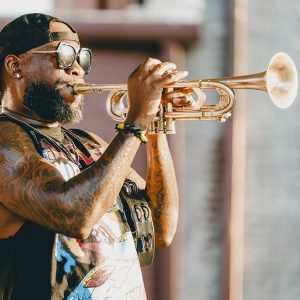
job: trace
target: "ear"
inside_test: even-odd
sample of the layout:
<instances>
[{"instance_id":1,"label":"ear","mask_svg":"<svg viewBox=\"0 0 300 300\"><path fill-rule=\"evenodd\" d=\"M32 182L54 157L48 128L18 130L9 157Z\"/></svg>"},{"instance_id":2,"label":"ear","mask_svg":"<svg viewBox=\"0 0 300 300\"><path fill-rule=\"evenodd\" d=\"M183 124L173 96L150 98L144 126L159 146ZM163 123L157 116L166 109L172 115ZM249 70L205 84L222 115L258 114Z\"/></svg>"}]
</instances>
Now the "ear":
<instances>
[{"instance_id":1,"label":"ear","mask_svg":"<svg viewBox=\"0 0 300 300\"><path fill-rule=\"evenodd\" d=\"M17 56L10 54L5 58L4 65L6 70L9 74L11 76L15 78L20 79L22 76L20 66L20 60Z\"/></svg>"}]
</instances>

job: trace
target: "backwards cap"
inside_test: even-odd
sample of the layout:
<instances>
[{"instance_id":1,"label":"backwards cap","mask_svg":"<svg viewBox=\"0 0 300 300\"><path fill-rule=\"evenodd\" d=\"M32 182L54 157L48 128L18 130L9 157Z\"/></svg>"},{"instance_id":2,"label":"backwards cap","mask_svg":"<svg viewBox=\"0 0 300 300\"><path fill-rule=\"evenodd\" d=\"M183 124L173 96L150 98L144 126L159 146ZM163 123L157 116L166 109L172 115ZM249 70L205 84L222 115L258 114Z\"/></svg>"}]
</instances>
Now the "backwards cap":
<instances>
[{"instance_id":1,"label":"backwards cap","mask_svg":"<svg viewBox=\"0 0 300 300\"><path fill-rule=\"evenodd\" d=\"M68 24L54 17L48 15L37 13L23 15L15 19L5 26L0 33L0 68L2 67L5 57L9 54L13 54L18 55L26 52L31 49L42 45L52 41L70 40L79 42L78 36L75 30ZM65 31L59 32L50 32L50 26L51 22L60 22L66 24L70 28L72 32Z\"/></svg>"}]
</instances>

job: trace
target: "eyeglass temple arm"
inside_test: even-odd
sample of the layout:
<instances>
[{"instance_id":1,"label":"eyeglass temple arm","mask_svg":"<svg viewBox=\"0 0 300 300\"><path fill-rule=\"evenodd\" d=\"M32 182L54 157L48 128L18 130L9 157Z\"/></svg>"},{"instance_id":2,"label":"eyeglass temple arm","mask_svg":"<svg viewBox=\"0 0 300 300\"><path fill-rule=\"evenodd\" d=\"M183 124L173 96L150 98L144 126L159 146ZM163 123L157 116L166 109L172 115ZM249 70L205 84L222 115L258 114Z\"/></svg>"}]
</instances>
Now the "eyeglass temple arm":
<instances>
[{"instance_id":1,"label":"eyeglass temple arm","mask_svg":"<svg viewBox=\"0 0 300 300\"><path fill-rule=\"evenodd\" d=\"M38 50L34 51L34 50L32 51L30 50L25 53L39 54L52 53L58 53L58 50Z\"/></svg>"}]
</instances>

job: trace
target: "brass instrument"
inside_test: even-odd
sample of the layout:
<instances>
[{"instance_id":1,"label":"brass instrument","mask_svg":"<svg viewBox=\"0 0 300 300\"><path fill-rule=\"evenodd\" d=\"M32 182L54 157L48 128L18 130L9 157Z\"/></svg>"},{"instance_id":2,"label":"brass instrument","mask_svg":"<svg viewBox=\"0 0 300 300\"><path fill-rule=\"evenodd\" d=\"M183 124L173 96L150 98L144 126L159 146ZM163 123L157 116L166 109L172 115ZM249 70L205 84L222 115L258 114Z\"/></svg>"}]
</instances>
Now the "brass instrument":
<instances>
[{"instance_id":1,"label":"brass instrument","mask_svg":"<svg viewBox=\"0 0 300 300\"><path fill-rule=\"evenodd\" d=\"M189 81L182 81L166 86L165 89L174 88L192 88L198 96L193 107L177 107L170 103L166 104L161 104L157 115L153 120L151 124L150 133L175 133L175 120L217 120L223 123L230 115L235 103L234 89L251 89L264 91L268 93L274 104L280 108L287 108L292 104L297 95L298 83L297 71L293 60L285 53L279 52L272 57L266 71L254 74L242 76L217 78ZM110 91L107 100L106 106L107 112L111 118L117 121L125 121L127 110L123 102L126 96L127 90L127 84L76 84L72 87L76 94L80 94L96 92ZM200 97L200 94L206 89L215 89L218 93L220 99L218 104L204 105L205 97Z\"/></svg>"}]
</instances>

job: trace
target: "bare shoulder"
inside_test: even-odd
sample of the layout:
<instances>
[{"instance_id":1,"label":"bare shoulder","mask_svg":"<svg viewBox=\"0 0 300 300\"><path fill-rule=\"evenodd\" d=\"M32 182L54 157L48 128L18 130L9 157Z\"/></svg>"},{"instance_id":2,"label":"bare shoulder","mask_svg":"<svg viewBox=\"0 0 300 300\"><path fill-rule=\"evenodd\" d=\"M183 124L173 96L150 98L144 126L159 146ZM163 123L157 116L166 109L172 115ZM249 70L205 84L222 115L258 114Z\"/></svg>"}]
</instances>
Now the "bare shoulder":
<instances>
[{"instance_id":1,"label":"bare shoulder","mask_svg":"<svg viewBox=\"0 0 300 300\"><path fill-rule=\"evenodd\" d=\"M27 132L21 127L13 122L7 121L0 121L0 238L6 238L14 234L27 219L36 221L42 225L41 217L36 217L35 207L39 205L38 201L43 195L43 188L46 182L55 179L56 183L60 181L60 174L44 159L40 156Z\"/></svg>"},{"instance_id":2,"label":"bare shoulder","mask_svg":"<svg viewBox=\"0 0 300 300\"><path fill-rule=\"evenodd\" d=\"M16 179L19 183L22 179L33 180L34 178L58 176L59 172L47 161L38 153L32 140L26 131L19 125L9 121L0 121L0 189L6 189L5 182L11 182ZM2 198L0 194L0 203Z\"/></svg>"},{"instance_id":3,"label":"bare shoulder","mask_svg":"<svg viewBox=\"0 0 300 300\"><path fill-rule=\"evenodd\" d=\"M22 127L18 125L13 122L7 121L0 121L0 155L3 159L3 156L9 157L13 158L13 152L15 157L22 156L34 155L38 156L38 154L33 143L31 139L27 133ZM3 160L0 160L0 164L3 164Z\"/></svg>"},{"instance_id":4,"label":"bare shoulder","mask_svg":"<svg viewBox=\"0 0 300 300\"><path fill-rule=\"evenodd\" d=\"M25 130L20 126L9 121L1 121L0 124L0 203L13 212L23 217L27 217L29 214L21 214L21 206L25 213L24 206L31 210L29 203L33 198L35 203L43 194L47 187L46 183L51 181L53 186L58 184L64 181L59 171L55 168L38 153L31 139ZM27 206L23 204L27 201Z\"/></svg>"}]
</instances>

